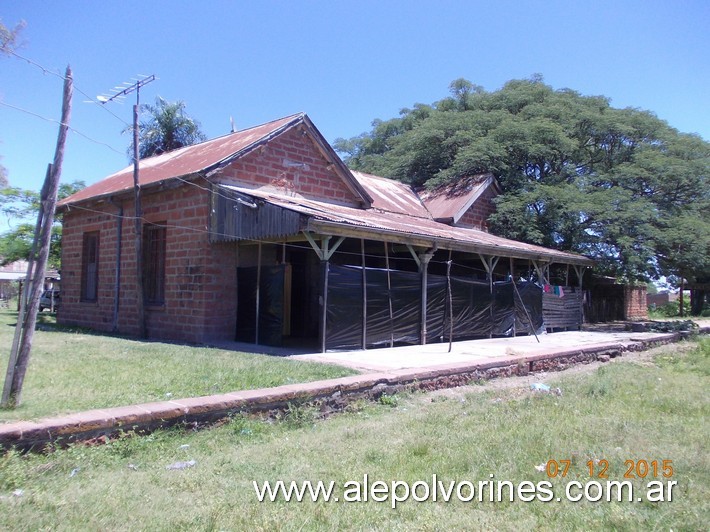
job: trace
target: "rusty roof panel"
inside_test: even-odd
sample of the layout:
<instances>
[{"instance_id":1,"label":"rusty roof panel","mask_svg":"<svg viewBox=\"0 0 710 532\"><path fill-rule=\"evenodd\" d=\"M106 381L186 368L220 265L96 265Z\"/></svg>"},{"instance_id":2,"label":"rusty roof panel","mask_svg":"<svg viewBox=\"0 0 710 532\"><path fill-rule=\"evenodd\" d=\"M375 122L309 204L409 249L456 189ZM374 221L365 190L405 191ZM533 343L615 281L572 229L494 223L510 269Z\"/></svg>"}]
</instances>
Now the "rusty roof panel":
<instances>
[{"instance_id":1,"label":"rusty roof panel","mask_svg":"<svg viewBox=\"0 0 710 532\"><path fill-rule=\"evenodd\" d=\"M408 184L393 180L356 171L352 171L352 173L368 192L373 199L372 207L378 210L387 212L404 214L424 218L431 218L431 214L423 204L416 192Z\"/></svg>"},{"instance_id":2,"label":"rusty roof panel","mask_svg":"<svg viewBox=\"0 0 710 532\"><path fill-rule=\"evenodd\" d=\"M492 174L479 174L461 180L454 184L441 187L431 191L421 191L422 201L434 218L439 219L452 218L455 224L487 187L493 185L495 180Z\"/></svg>"},{"instance_id":3,"label":"rusty roof panel","mask_svg":"<svg viewBox=\"0 0 710 532\"><path fill-rule=\"evenodd\" d=\"M241 153L274 134L280 132L297 123L306 115L300 113L261 125L233 133L197 144L141 160L140 165L140 184L143 186L173 178L192 174L209 169ZM133 164L61 201L58 205L65 205L89 199L127 191L133 188Z\"/></svg>"}]
</instances>

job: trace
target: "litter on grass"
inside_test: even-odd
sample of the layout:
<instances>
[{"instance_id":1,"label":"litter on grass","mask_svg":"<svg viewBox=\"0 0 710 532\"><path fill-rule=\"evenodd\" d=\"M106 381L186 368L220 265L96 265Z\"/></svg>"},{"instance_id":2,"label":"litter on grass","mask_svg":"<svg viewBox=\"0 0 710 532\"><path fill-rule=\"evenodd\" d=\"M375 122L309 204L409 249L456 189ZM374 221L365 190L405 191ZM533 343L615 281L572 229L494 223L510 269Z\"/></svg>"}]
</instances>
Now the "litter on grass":
<instances>
[{"instance_id":1,"label":"litter on grass","mask_svg":"<svg viewBox=\"0 0 710 532\"><path fill-rule=\"evenodd\" d=\"M195 460L190 460L188 461L180 462L176 462L167 466L166 467L167 470L181 470L193 467L197 464Z\"/></svg>"},{"instance_id":2,"label":"litter on grass","mask_svg":"<svg viewBox=\"0 0 710 532\"><path fill-rule=\"evenodd\" d=\"M550 386L543 383L534 383L530 385L531 391L541 393L551 393L561 397L563 391L559 388L555 388L553 390Z\"/></svg>"}]
</instances>

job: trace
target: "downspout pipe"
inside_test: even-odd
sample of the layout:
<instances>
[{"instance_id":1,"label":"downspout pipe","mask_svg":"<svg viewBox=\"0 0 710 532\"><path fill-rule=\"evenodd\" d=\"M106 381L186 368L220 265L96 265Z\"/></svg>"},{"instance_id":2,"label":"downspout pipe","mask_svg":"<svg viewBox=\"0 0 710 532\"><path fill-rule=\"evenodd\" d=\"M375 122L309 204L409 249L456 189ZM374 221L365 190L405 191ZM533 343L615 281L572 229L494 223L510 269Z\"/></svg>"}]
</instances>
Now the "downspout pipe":
<instances>
[{"instance_id":1,"label":"downspout pipe","mask_svg":"<svg viewBox=\"0 0 710 532\"><path fill-rule=\"evenodd\" d=\"M124 211L122 202L116 203L113 198L109 198L108 202L118 208L116 235L117 240L116 247L115 279L114 286L114 299L112 323L112 332L117 333L119 329L118 325L120 302L121 272L122 238L122 230Z\"/></svg>"}]
</instances>

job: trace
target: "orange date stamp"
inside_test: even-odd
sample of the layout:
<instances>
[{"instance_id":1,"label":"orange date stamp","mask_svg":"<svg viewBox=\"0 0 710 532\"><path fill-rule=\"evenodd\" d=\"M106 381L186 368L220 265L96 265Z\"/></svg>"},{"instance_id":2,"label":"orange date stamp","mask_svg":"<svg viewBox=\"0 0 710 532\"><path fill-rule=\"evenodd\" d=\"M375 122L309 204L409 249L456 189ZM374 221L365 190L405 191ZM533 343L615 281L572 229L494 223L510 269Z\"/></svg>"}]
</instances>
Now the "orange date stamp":
<instances>
[{"instance_id":1,"label":"orange date stamp","mask_svg":"<svg viewBox=\"0 0 710 532\"><path fill-rule=\"evenodd\" d=\"M643 459L633 460L629 459L624 461L622 470L624 479L667 478L672 478L674 471L672 460L649 460ZM546 462L545 472L549 478L564 478L569 474L573 466L572 460L564 459L557 460L551 459ZM604 458L586 461L586 471L591 478L608 479L610 472L610 462Z\"/></svg>"}]
</instances>

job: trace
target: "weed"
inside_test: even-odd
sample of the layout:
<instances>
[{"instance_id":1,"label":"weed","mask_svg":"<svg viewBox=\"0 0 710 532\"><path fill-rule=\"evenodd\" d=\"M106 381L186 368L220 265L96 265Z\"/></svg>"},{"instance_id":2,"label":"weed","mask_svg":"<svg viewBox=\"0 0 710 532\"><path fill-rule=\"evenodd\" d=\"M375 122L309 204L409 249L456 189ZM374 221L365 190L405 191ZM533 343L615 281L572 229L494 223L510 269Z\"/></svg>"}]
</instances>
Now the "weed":
<instances>
[{"instance_id":1,"label":"weed","mask_svg":"<svg viewBox=\"0 0 710 532\"><path fill-rule=\"evenodd\" d=\"M370 407L370 402L362 398L359 398L355 400L348 403L345 407L344 411L350 413L363 413L366 409Z\"/></svg>"},{"instance_id":2,"label":"weed","mask_svg":"<svg viewBox=\"0 0 710 532\"><path fill-rule=\"evenodd\" d=\"M284 422L289 426L295 428L299 428L313 425L319 417L318 411L314 405L305 403L304 404L300 404L289 402L283 418Z\"/></svg>"},{"instance_id":3,"label":"weed","mask_svg":"<svg viewBox=\"0 0 710 532\"><path fill-rule=\"evenodd\" d=\"M397 407L399 403L399 399L397 395L390 395L383 393L378 400L379 404L393 408Z\"/></svg>"},{"instance_id":4,"label":"weed","mask_svg":"<svg viewBox=\"0 0 710 532\"><path fill-rule=\"evenodd\" d=\"M27 472L26 467L22 462L22 456L14 449L0 455L0 492L9 491L23 487L27 478Z\"/></svg>"},{"instance_id":5,"label":"weed","mask_svg":"<svg viewBox=\"0 0 710 532\"><path fill-rule=\"evenodd\" d=\"M251 417L245 413L238 413L230 417L228 425L233 435L234 435L240 440L251 439L262 436L266 431L266 425L262 420Z\"/></svg>"}]
</instances>

